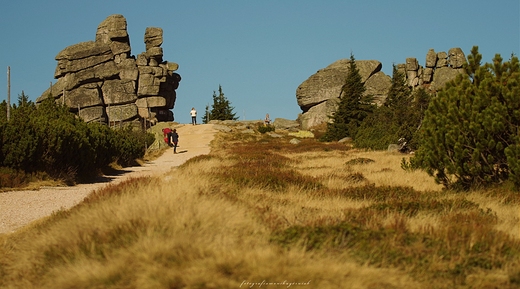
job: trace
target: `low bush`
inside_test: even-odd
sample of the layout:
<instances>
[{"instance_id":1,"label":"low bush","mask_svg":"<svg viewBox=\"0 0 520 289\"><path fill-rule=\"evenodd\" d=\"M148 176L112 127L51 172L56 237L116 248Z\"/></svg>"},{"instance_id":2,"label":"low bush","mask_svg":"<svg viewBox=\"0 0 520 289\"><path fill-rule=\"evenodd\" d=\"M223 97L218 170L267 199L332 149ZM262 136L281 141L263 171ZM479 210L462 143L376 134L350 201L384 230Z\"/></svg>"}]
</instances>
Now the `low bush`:
<instances>
[{"instance_id":1,"label":"low bush","mask_svg":"<svg viewBox=\"0 0 520 289\"><path fill-rule=\"evenodd\" d=\"M257 129L259 132L263 134L268 132L275 131L275 127L272 125L259 125Z\"/></svg>"},{"instance_id":2,"label":"low bush","mask_svg":"<svg viewBox=\"0 0 520 289\"><path fill-rule=\"evenodd\" d=\"M140 130L136 130L129 126L115 130L111 129L105 125L97 123L86 123L69 112L68 108L57 104L50 98L41 103L38 107L31 103L25 104L19 107L13 107L12 116L9 121L3 118L0 122L0 167L6 167L29 175L39 172L44 172L54 179L60 179L69 184L88 180L93 177L98 175L101 169L116 161L123 166L133 164L135 160L143 157L147 146L154 142L154 136ZM16 185L24 182L13 179L9 183ZM8 184L2 181L3 186Z\"/></svg>"},{"instance_id":3,"label":"low bush","mask_svg":"<svg viewBox=\"0 0 520 289\"><path fill-rule=\"evenodd\" d=\"M482 56L475 45L468 56L468 64L465 68L468 74L461 74L447 84L430 103L421 128L421 139L419 148L414 156L406 166L424 169L440 183L449 188L465 190L496 185L509 181L520 190L520 138L518 134L520 125L520 95L518 87L520 80L520 60L515 56L505 63L498 53L491 63L481 64Z\"/></svg>"},{"instance_id":4,"label":"low bush","mask_svg":"<svg viewBox=\"0 0 520 289\"><path fill-rule=\"evenodd\" d=\"M27 174L24 172L19 170L13 169L12 168L0 167L0 187L18 187L23 185L27 183L29 179Z\"/></svg>"}]
</instances>

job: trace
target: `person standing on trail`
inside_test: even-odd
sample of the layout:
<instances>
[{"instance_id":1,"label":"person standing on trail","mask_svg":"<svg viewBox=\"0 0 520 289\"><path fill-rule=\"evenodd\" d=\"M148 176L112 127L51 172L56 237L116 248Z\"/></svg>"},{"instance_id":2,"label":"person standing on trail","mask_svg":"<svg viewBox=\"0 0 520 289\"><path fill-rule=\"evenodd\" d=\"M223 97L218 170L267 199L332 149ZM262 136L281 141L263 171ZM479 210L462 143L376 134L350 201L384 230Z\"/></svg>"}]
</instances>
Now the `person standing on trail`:
<instances>
[{"instance_id":1,"label":"person standing on trail","mask_svg":"<svg viewBox=\"0 0 520 289\"><path fill-rule=\"evenodd\" d=\"M179 136L175 128L169 133L170 143L174 144L173 145L174 150L174 154L177 154L176 150L178 143Z\"/></svg>"},{"instance_id":2,"label":"person standing on trail","mask_svg":"<svg viewBox=\"0 0 520 289\"><path fill-rule=\"evenodd\" d=\"M196 118L197 112L194 107L193 107L190 112L191 117L192 121L192 125L196 125Z\"/></svg>"}]
</instances>

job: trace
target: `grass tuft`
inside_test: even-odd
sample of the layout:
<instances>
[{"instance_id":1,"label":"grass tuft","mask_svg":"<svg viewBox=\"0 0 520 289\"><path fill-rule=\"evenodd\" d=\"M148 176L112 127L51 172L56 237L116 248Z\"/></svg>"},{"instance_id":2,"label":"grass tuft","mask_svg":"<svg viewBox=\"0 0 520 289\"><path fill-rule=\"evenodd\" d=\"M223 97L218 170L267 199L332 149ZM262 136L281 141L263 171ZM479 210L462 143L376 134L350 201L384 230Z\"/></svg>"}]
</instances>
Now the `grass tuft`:
<instances>
[{"instance_id":1,"label":"grass tuft","mask_svg":"<svg viewBox=\"0 0 520 289\"><path fill-rule=\"evenodd\" d=\"M351 165L366 164L372 163L376 162L372 159L368 158L355 158L350 160L345 163L347 165Z\"/></svg>"}]
</instances>

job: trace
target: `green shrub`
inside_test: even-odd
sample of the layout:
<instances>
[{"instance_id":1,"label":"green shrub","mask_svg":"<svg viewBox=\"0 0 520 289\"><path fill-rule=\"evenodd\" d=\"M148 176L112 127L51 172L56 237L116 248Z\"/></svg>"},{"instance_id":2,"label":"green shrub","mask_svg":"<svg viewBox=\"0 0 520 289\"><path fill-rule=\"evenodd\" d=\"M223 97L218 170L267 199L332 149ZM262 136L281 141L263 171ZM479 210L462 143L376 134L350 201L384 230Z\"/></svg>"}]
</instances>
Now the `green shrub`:
<instances>
[{"instance_id":1,"label":"green shrub","mask_svg":"<svg viewBox=\"0 0 520 289\"><path fill-rule=\"evenodd\" d=\"M146 148L150 145L155 141L155 137L153 134L144 132L138 129L135 129L131 126L127 126L120 129L115 130L115 137L116 157L119 164L126 166L134 164L136 159L139 159L143 157L146 151Z\"/></svg>"},{"instance_id":2,"label":"green shrub","mask_svg":"<svg viewBox=\"0 0 520 289\"><path fill-rule=\"evenodd\" d=\"M268 132L275 131L275 127L272 125L259 125L258 127L258 131L263 134Z\"/></svg>"},{"instance_id":3,"label":"green shrub","mask_svg":"<svg viewBox=\"0 0 520 289\"><path fill-rule=\"evenodd\" d=\"M408 86L404 75L398 71L395 65L393 69L392 85L389 90L385 103L364 119L354 138L355 147L379 150L387 149L388 145L397 143L399 139L404 138L407 143L407 147L413 150L417 149L420 136L417 129L420 127L431 96L422 88L412 92Z\"/></svg>"},{"instance_id":4,"label":"green shrub","mask_svg":"<svg viewBox=\"0 0 520 289\"><path fill-rule=\"evenodd\" d=\"M513 56L509 62L504 63L498 53L493 60L493 64L480 65L481 56L478 52L478 47L474 47L468 58L469 65L465 68L470 75L461 74L446 86L431 102L424 120L419 150L410 161L413 166L423 168L440 183L447 187L464 189L501 183L509 179L520 189L520 165L518 160L520 155L519 141L520 115L520 65L517 57Z\"/></svg>"},{"instance_id":5,"label":"green shrub","mask_svg":"<svg viewBox=\"0 0 520 289\"><path fill-rule=\"evenodd\" d=\"M389 120L382 120L379 116L378 110L376 110L373 115L366 118L359 129L354 139L354 143L357 148L366 148L374 150L383 150L387 149L389 144L395 144L399 138L398 132L393 123Z\"/></svg>"},{"instance_id":6,"label":"green shrub","mask_svg":"<svg viewBox=\"0 0 520 289\"><path fill-rule=\"evenodd\" d=\"M130 126L116 131L111 129L105 125L97 123L86 123L70 112L67 107L57 105L53 98L48 98L36 106L30 102L19 107L13 106L10 121L0 117L0 166L22 171L28 174L39 172L46 172L50 177L63 180L69 183L87 180L97 175L102 168L117 160L123 165L132 164L135 160L144 156L145 148L155 140L153 135L137 130L132 130Z\"/></svg>"}]
</instances>

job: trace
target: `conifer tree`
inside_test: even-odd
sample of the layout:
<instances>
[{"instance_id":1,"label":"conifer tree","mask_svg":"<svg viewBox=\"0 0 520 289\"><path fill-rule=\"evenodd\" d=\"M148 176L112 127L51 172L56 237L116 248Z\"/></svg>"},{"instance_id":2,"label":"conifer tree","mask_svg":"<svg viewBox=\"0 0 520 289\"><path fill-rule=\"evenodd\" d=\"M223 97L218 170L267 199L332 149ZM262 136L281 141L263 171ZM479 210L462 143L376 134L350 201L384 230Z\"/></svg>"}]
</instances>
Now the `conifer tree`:
<instances>
[{"instance_id":1,"label":"conifer tree","mask_svg":"<svg viewBox=\"0 0 520 289\"><path fill-rule=\"evenodd\" d=\"M414 150L417 148L417 142L419 138L418 129L421 125L422 120L429 100L429 95L424 89L420 88L413 92L406 82L404 74L398 71L396 66L393 66L393 73L390 87L385 102L380 106L375 108L374 112L364 119L354 139L354 143L357 147L374 149L379 150L386 149L389 144L396 144L402 137L407 143L406 148Z\"/></svg>"},{"instance_id":2,"label":"conifer tree","mask_svg":"<svg viewBox=\"0 0 520 289\"><path fill-rule=\"evenodd\" d=\"M481 65L482 55L478 53L478 47L474 46L468 58L467 74L460 74L455 80L448 83L430 103L423 123L420 147L415 156L411 161L411 165L421 167L447 187L457 187L465 189L477 186L499 183L509 179L520 188L520 145L519 141L520 113L520 65L517 57L513 57L509 62L503 63L499 54L495 55L492 64Z\"/></svg>"},{"instance_id":3,"label":"conifer tree","mask_svg":"<svg viewBox=\"0 0 520 289\"><path fill-rule=\"evenodd\" d=\"M219 85L219 92L218 96L214 90L213 95L213 104L210 111L208 111L210 107L206 107L206 112L204 117L203 115L203 123L207 123L211 120L237 120L238 118L233 111L235 107L232 107L230 102L225 96L222 89L221 85Z\"/></svg>"},{"instance_id":4,"label":"conifer tree","mask_svg":"<svg viewBox=\"0 0 520 289\"><path fill-rule=\"evenodd\" d=\"M209 105L206 105L205 108L205 112L203 116L202 117L202 122L205 124L209 123L210 118L209 116L210 114Z\"/></svg>"},{"instance_id":5,"label":"conifer tree","mask_svg":"<svg viewBox=\"0 0 520 289\"><path fill-rule=\"evenodd\" d=\"M5 122L7 122L7 104L6 100L3 100L0 104L0 125L1 125Z\"/></svg>"},{"instance_id":6,"label":"conifer tree","mask_svg":"<svg viewBox=\"0 0 520 289\"><path fill-rule=\"evenodd\" d=\"M390 109L392 117L392 124L396 129L395 134L396 136L395 143L398 139L403 138L408 142L412 140L414 132L417 127L417 122L415 110L413 108L414 105L412 92L409 86L407 85L405 76L402 72L398 71L397 66L393 65L393 71L391 85L387 98L384 104L384 106Z\"/></svg>"},{"instance_id":7,"label":"conifer tree","mask_svg":"<svg viewBox=\"0 0 520 289\"><path fill-rule=\"evenodd\" d=\"M357 147L382 150L387 148L389 144L396 143L400 137L404 137L410 140L407 136L400 136L399 134L402 121L407 118L410 111L410 101L411 89L407 86L405 76L398 71L394 64L391 84L385 102L381 106L376 108L372 114L365 118L357 132L354 142Z\"/></svg>"},{"instance_id":8,"label":"conifer tree","mask_svg":"<svg viewBox=\"0 0 520 289\"><path fill-rule=\"evenodd\" d=\"M411 113L409 119L401 128L398 134L406 137L406 135L411 135L411 139L408 140L408 145L412 150L416 150L419 146L421 134L420 129L422 125L425 115L427 109L432 95L423 88L419 88L412 93L412 106L407 110Z\"/></svg>"},{"instance_id":9,"label":"conifer tree","mask_svg":"<svg viewBox=\"0 0 520 289\"><path fill-rule=\"evenodd\" d=\"M392 78L391 82L391 86L389 89L387 97L385 101L384 106L397 109L401 109L405 107L411 103L411 90L406 83L406 79L404 74L398 70L396 65L393 65Z\"/></svg>"},{"instance_id":10,"label":"conifer tree","mask_svg":"<svg viewBox=\"0 0 520 289\"><path fill-rule=\"evenodd\" d=\"M29 100L29 96L25 94L23 90L22 89L22 93L18 95L18 106L23 107L21 106L30 105L32 104L32 101Z\"/></svg>"},{"instance_id":11,"label":"conifer tree","mask_svg":"<svg viewBox=\"0 0 520 289\"><path fill-rule=\"evenodd\" d=\"M373 110L372 97L364 95L365 89L361 76L355 62L354 54L351 54L350 58L348 74L346 78L340 94L340 101L337 109L332 117L332 123L328 123L326 132L322 138L325 141L330 141L339 140L347 136L354 137L361 123Z\"/></svg>"}]
</instances>

